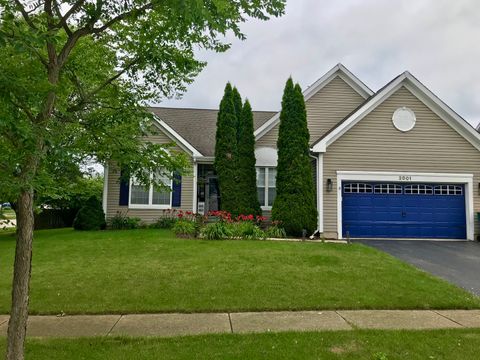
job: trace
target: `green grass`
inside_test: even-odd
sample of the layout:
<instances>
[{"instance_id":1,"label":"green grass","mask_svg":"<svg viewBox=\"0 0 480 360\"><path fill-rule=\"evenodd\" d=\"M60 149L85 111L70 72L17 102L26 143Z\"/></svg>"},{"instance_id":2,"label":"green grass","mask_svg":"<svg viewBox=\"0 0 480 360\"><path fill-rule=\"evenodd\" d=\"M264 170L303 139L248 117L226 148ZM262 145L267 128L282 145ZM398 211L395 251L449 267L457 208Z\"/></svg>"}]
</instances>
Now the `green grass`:
<instances>
[{"instance_id":1,"label":"green grass","mask_svg":"<svg viewBox=\"0 0 480 360\"><path fill-rule=\"evenodd\" d=\"M175 239L169 231L151 229L147 230L88 232L76 232L70 229L37 231L35 235L30 307L32 314L119 313L171 312L196 312L325 309L381 309L480 308L480 299L446 282L414 268L386 254L359 244L350 245L259 241L208 241ZM0 234L0 313L7 313L9 309L14 243L13 234Z\"/></svg>"},{"instance_id":2,"label":"green grass","mask_svg":"<svg viewBox=\"0 0 480 360\"><path fill-rule=\"evenodd\" d=\"M35 360L66 359L73 360L88 359L164 359L188 360L193 359L239 359L243 360L256 359L266 360L271 359L358 359L381 360L404 359L412 360L437 359L461 360L478 358L480 343L480 329L413 331L366 331L299 333L273 333L238 335L233 334L169 338L88 338L70 340L64 339L42 340L28 340L26 357ZM4 352L5 341L0 343L0 353Z\"/></svg>"}]
</instances>

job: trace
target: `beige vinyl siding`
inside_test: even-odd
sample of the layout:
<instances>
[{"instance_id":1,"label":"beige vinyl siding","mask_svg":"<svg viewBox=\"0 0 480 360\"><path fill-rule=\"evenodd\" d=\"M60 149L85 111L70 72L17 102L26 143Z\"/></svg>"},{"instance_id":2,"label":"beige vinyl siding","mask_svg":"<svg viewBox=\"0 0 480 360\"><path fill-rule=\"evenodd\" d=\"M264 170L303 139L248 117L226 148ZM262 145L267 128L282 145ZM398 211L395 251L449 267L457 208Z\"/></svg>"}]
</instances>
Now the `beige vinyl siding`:
<instances>
[{"instance_id":1,"label":"beige vinyl siding","mask_svg":"<svg viewBox=\"0 0 480 360\"><path fill-rule=\"evenodd\" d=\"M107 219L113 217L118 212L131 217L139 217L143 222L148 223L154 222L162 214L162 210L156 209L129 209L128 206L119 206L120 182L119 183L120 169L114 165L110 165L108 173L108 184L107 207ZM182 177L181 205L180 209L185 211L193 209L193 176L190 174ZM172 140L164 134L160 133L146 138L151 142L163 144L172 142ZM181 152L182 150L178 146L174 146L171 150ZM191 173L193 174L193 169Z\"/></svg>"},{"instance_id":2,"label":"beige vinyl siding","mask_svg":"<svg viewBox=\"0 0 480 360\"><path fill-rule=\"evenodd\" d=\"M318 92L309 99L306 103L308 126L310 134L310 144L315 142L362 103L366 100L357 93L354 89L338 76L337 76Z\"/></svg>"},{"instance_id":3,"label":"beige vinyl siding","mask_svg":"<svg viewBox=\"0 0 480 360\"><path fill-rule=\"evenodd\" d=\"M336 76L325 86L308 100L306 101L307 119L310 136L310 144L315 142L329 130L361 104L365 99L357 93L354 89L338 76ZM256 147L271 147L276 148L279 124L278 124L256 142Z\"/></svg>"},{"instance_id":4,"label":"beige vinyl siding","mask_svg":"<svg viewBox=\"0 0 480 360\"><path fill-rule=\"evenodd\" d=\"M277 124L269 131L259 139L256 141L255 146L256 148L265 147L277 148L277 144L278 134L279 124Z\"/></svg>"},{"instance_id":5,"label":"beige vinyl siding","mask_svg":"<svg viewBox=\"0 0 480 360\"><path fill-rule=\"evenodd\" d=\"M337 196L336 171L390 171L474 174L474 212L480 211L480 200L477 185L480 180L480 152L419 100L406 88L402 87L329 147L324 156L324 185L330 177L334 184L332 192L327 192L324 186L324 231L326 235L337 233ZM391 118L394 111L401 106L407 106L414 111L416 116L416 125L411 131L403 133L394 128ZM477 219L475 221L475 233L478 233Z\"/></svg>"}]
</instances>

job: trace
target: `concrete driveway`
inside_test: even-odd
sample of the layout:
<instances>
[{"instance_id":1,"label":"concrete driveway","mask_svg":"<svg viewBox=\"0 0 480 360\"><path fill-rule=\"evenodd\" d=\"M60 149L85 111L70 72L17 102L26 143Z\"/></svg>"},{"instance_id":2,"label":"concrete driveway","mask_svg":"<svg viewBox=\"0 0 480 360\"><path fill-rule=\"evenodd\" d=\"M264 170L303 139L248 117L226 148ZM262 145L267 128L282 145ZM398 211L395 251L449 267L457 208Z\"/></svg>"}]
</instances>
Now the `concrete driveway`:
<instances>
[{"instance_id":1,"label":"concrete driveway","mask_svg":"<svg viewBox=\"0 0 480 360\"><path fill-rule=\"evenodd\" d=\"M480 297L480 242L452 241L388 240L358 240L356 241L373 247L388 253L417 267L449 281L473 293Z\"/></svg>"}]
</instances>

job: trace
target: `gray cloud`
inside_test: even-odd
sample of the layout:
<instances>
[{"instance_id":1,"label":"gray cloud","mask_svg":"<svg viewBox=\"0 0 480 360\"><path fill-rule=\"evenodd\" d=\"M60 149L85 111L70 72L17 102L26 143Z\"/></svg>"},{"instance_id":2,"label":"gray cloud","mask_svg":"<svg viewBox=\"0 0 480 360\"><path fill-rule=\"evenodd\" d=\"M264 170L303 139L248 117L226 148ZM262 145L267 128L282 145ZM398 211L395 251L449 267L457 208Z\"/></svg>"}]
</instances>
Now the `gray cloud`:
<instances>
[{"instance_id":1,"label":"gray cloud","mask_svg":"<svg viewBox=\"0 0 480 360\"><path fill-rule=\"evenodd\" d=\"M340 61L375 91L401 72L408 70L473 125L480 122L480 45L480 11L477 0L403 0L399 1L383 0L289 0L285 17L264 22L252 20L242 26L248 40L242 42L231 38L232 47L228 52L221 54L201 52L199 56L209 64L179 101L174 99L164 101L161 105L179 107L218 107L225 83L229 80L238 87L242 95L248 97L256 110L278 110L285 81L290 75L305 88Z\"/></svg>"}]
</instances>

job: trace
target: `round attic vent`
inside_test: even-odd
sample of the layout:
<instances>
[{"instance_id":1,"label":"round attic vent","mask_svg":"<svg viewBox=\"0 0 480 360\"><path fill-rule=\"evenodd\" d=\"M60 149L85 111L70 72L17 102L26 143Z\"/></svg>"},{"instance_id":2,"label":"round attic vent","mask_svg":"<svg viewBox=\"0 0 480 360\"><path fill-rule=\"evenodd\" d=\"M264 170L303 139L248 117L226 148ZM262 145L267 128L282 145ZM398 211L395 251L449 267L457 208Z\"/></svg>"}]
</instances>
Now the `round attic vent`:
<instances>
[{"instance_id":1,"label":"round attic vent","mask_svg":"<svg viewBox=\"0 0 480 360\"><path fill-rule=\"evenodd\" d=\"M395 127L396 128L401 131L404 132L410 131L415 125L416 121L416 117L414 112L410 109L406 107L401 107L394 112L392 117L392 121Z\"/></svg>"}]
</instances>

